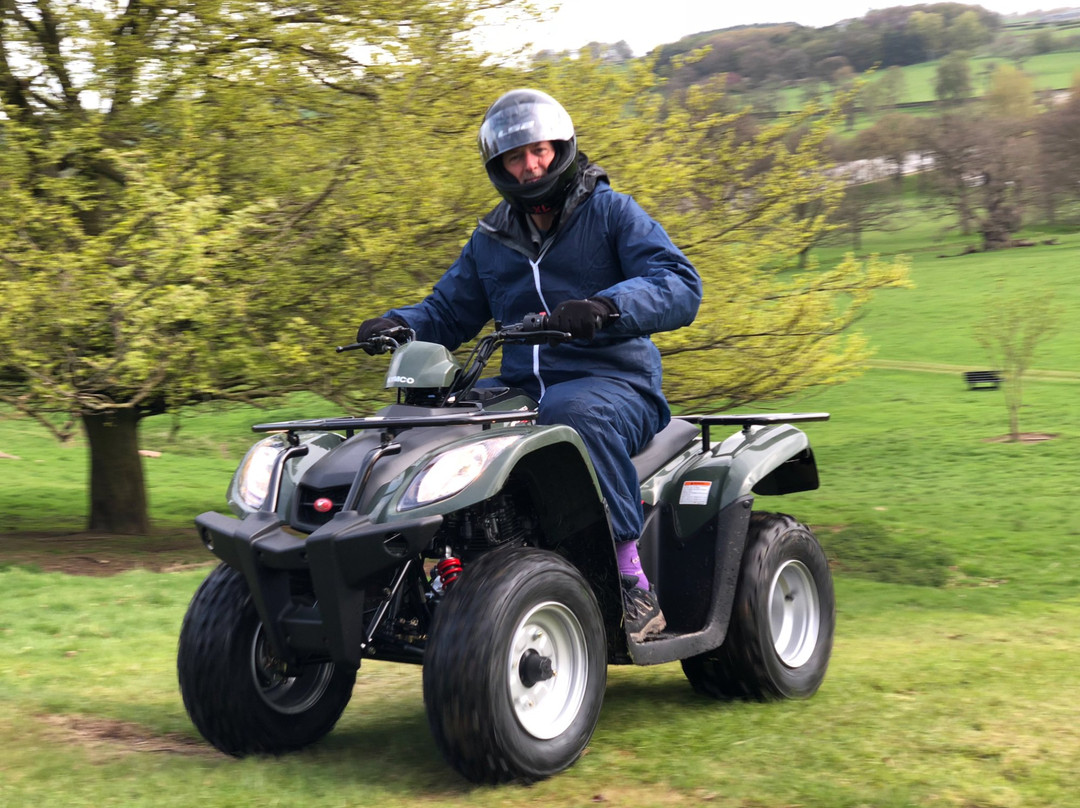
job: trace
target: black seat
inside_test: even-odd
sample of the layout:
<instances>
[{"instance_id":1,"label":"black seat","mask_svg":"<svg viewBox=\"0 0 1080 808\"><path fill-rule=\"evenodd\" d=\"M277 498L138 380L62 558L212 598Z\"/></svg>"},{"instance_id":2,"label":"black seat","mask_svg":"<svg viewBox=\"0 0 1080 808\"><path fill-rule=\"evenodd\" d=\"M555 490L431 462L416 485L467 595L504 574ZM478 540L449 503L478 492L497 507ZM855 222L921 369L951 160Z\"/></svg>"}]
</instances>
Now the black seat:
<instances>
[{"instance_id":1,"label":"black seat","mask_svg":"<svg viewBox=\"0 0 1080 808\"><path fill-rule=\"evenodd\" d=\"M641 482L657 471L676 454L685 449L701 435L697 425L678 419L672 419L666 427L654 436L641 452L631 459Z\"/></svg>"}]
</instances>

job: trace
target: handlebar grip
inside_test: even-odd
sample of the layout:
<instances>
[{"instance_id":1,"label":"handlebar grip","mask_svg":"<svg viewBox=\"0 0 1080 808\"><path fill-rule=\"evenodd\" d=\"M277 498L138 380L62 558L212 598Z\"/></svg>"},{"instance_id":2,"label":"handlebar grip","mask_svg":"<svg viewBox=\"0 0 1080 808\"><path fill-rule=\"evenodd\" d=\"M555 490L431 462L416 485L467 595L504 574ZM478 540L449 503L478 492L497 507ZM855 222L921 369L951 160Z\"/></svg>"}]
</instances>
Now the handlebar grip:
<instances>
[{"instance_id":1,"label":"handlebar grip","mask_svg":"<svg viewBox=\"0 0 1080 808\"><path fill-rule=\"evenodd\" d=\"M522 330L526 332L543 331L548 330L548 323L549 317L545 312L526 314L522 319Z\"/></svg>"}]
</instances>

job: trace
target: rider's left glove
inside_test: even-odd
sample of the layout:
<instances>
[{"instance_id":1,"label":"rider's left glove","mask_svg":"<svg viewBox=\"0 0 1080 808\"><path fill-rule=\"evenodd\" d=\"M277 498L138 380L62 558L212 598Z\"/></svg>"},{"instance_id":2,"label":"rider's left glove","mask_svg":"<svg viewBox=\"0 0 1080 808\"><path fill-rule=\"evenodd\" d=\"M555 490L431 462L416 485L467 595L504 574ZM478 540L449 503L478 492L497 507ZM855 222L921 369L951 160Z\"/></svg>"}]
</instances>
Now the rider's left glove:
<instances>
[{"instance_id":1,"label":"rider's left glove","mask_svg":"<svg viewBox=\"0 0 1080 808\"><path fill-rule=\"evenodd\" d=\"M583 300L570 300L560 303L550 315L548 325L549 329L571 333L571 337L592 340L597 330L602 328L619 314L615 306L608 298L591 298Z\"/></svg>"}]
</instances>

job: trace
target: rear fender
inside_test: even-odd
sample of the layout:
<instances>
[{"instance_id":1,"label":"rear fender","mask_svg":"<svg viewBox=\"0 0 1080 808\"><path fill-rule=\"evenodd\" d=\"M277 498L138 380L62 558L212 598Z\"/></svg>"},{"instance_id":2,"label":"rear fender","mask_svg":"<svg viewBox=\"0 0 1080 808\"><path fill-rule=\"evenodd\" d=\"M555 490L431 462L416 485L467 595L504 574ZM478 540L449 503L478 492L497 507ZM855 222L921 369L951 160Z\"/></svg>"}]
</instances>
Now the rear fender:
<instances>
[{"instance_id":1,"label":"rear fender","mask_svg":"<svg viewBox=\"0 0 1080 808\"><path fill-rule=\"evenodd\" d=\"M731 465L721 493L720 507L725 507L732 502L751 493L759 495L780 495L819 488L819 481L816 463L808 438L803 431L789 424L781 424L767 427L751 427L721 444L718 451L730 451Z\"/></svg>"},{"instance_id":2,"label":"rear fender","mask_svg":"<svg viewBox=\"0 0 1080 808\"><path fill-rule=\"evenodd\" d=\"M660 500L674 509L675 526L680 536L692 535L711 515L748 495L776 495L815 489L819 486L816 463L806 434L788 423L768 426L753 426L736 433L706 452L699 452L681 467L671 473Z\"/></svg>"}]
</instances>

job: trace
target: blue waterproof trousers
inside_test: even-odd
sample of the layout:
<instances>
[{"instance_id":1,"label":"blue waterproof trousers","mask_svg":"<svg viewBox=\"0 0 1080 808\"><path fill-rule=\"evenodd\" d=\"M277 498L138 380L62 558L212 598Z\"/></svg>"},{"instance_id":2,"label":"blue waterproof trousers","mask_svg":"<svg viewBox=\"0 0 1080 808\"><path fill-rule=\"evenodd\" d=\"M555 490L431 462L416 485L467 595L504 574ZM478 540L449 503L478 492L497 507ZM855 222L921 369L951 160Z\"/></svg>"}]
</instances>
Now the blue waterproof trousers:
<instances>
[{"instance_id":1,"label":"blue waterproof trousers","mask_svg":"<svg viewBox=\"0 0 1080 808\"><path fill-rule=\"evenodd\" d=\"M637 540L643 528L643 514L638 476L631 460L670 419L669 413L660 411L629 384L618 379L599 377L584 377L552 384L546 388L539 405L538 424L568 424L579 433L588 451L598 477L601 490L608 503L614 538L618 542Z\"/></svg>"}]
</instances>

